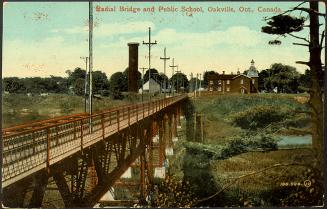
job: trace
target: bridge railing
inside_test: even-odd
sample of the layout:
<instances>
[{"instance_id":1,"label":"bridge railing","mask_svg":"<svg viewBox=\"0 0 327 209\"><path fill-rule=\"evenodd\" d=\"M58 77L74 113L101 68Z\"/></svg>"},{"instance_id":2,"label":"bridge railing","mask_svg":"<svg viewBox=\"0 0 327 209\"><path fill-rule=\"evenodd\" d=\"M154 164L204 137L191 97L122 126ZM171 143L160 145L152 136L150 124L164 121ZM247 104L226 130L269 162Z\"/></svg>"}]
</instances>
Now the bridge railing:
<instances>
[{"instance_id":1,"label":"bridge railing","mask_svg":"<svg viewBox=\"0 0 327 209\"><path fill-rule=\"evenodd\" d=\"M8 128L2 130L3 150L2 183L4 187L29 175L37 171L47 167L115 133L177 102L186 98L186 94L178 96L137 104L126 105L110 109L95 113L91 116L86 113L77 114L55 118L47 120L30 123Z\"/></svg>"}]
</instances>

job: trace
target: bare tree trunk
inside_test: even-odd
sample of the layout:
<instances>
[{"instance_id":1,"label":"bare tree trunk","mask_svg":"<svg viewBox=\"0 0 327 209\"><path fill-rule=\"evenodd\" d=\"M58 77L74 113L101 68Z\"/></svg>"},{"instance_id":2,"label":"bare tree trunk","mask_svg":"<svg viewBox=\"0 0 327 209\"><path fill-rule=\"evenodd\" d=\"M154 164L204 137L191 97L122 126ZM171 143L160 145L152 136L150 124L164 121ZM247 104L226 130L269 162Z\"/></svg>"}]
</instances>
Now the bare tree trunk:
<instances>
[{"instance_id":1,"label":"bare tree trunk","mask_svg":"<svg viewBox=\"0 0 327 209\"><path fill-rule=\"evenodd\" d=\"M309 65L311 72L312 78L311 76L311 81L310 98L309 103L311 107L312 111L311 115L312 121L312 144L313 148L317 151L317 155L318 159L322 164L323 158L323 118L324 120L323 113L322 88L319 83L320 78L321 79L322 74L321 55L321 48L319 44L319 36L320 38L319 29L319 19L318 15L314 12L310 12L310 42L309 46L310 56ZM318 1L310 1L310 11L318 11Z\"/></svg>"}]
</instances>

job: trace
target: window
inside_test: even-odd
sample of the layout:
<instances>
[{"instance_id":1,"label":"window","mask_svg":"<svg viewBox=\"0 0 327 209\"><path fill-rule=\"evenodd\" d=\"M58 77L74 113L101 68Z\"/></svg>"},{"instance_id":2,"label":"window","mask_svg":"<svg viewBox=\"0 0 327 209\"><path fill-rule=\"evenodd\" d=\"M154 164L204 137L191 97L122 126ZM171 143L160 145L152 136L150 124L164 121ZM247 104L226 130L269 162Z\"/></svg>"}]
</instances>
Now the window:
<instances>
[{"instance_id":1,"label":"window","mask_svg":"<svg viewBox=\"0 0 327 209\"><path fill-rule=\"evenodd\" d=\"M243 78L242 80L241 78L240 84L244 84Z\"/></svg>"},{"instance_id":2,"label":"window","mask_svg":"<svg viewBox=\"0 0 327 209\"><path fill-rule=\"evenodd\" d=\"M218 87L218 91L221 91L221 87Z\"/></svg>"},{"instance_id":3,"label":"window","mask_svg":"<svg viewBox=\"0 0 327 209\"><path fill-rule=\"evenodd\" d=\"M255 79L252 79L252 84L255 84Z\"/></svg>"},{"instance_id":4,"label":"window","mask_svg":"<svg viewBox=\"0 0 327 209\"><path fill-rule=\"evenodd\" d=\"M228 93L230 91L230 87L227 87L226 90Z\"/></svg>"},{"instance_id":5,"label":"window","mask_svg":"<svg viewBox=\"0 0 327 209\"><path fill-rule=\"evenodd\" d=\"M243 95L245 92L245 91L242 87L241 92Z\"/></svg>"},{"instance_id":6,"label":"window","mask_svg":"<svg viewBox=\"0 0 327 209\"><path fill-rule=\"evenodd\" d=\"M211 87L210 86L209 91L213 91L213 88Z\"/></svg>"},{"instance_id":7,"label":"window","mask_svg":"<svg viewBox=\"0 0 327 209\"><path fill-rule=\"evenodd\" d=\"M213 81L211 79L209 83L212 85L213 83Z\"/></svg>"},{"instance_id":8,"label":"window","mask_svg":"<svg viewBox=\"0 0 327 209\"><path fill-rule=\"evenodd\" d=\"M218 84L221 84L221 80L218 80Z\"/></svg>"},{"instance_id":9,"label":"window","mask_svg":"<svg viewBox=\"0 0 327 209\"><path fill-rule=\"evenodd\" d=\"M230 84L230 80L227 80L227 84Z\"/></svg>"}]
</instances>

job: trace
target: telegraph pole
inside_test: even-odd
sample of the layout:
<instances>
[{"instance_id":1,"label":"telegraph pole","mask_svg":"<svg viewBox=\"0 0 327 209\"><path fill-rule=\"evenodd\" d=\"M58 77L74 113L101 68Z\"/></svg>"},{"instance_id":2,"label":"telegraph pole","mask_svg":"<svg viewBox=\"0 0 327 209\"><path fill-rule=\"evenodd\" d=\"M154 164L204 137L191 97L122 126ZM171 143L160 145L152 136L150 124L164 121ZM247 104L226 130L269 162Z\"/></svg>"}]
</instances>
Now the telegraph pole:
<instances>
[{"instance_id":1,"label":"telegraph pole","mask_svg":"<svg viewBox=\"0 0 327 209\"><path fill-rule=\"evenodd\" d=\"M143 102L144 71L146 68L144 68L144 67L140 68L142 70L142 102ZM151 82L149 81L149 82ZM149 83L149 84L151 84ZM149 86L150 87L150 85Z\"/></svg>"},{"instance_id":2,"label":"telegraph pole","mask_svg":"<svg viewBox=\"0 0 327 209\"><path fill-rule=\"evenodd\" d=\"M85 79L84 94L84 99L85 103L84 108L84 112L87 112L87 86L88 80L87 82L88 78L87 80L88 76L88 71L87 73L88 69L88 66L87 68L88 64L88 57L80 57L81 59L85 59L86 66L85 67Z\"/></svg>"},{"instance_id":3,"label":"telegraph pole","mask_svg":"<svg viewBox=\"0 0 327 209\"><path fill-rule=\"evenodd\" d=\"M150 81L151 75L150 71L151 67L151 46L157 44L157 43L156 39L155 42L151 42L151 27L149 27L149 37L148 42L144 42L143 40L143 44L145 45L148 45L148 49L149 63L148 67L149 71L149 93L150 91Z\"/></svg>"},{"instance_id":4,"label":"telegraph pole","mask_svg":"<svg viewBox=\"0 0 327 209\"><path fill-rule=\"evenodd\" d=\"M174 59L173 57L172 64L171 66L168 66L172 68L171 86L171 90L174 97L173 83L173 80L172 80L174 73L174 69L178 66L174 64Z\"/></svg>"},{"instance_id":5,"label":"telegraph pole","mask_svg":"<svg viewBox=\"0 0 327 209\"><path fill-rule=\"evenodd\" d=\"M164 62L164 75L166 76L166 61L170 59L170 57L166 57L166 48L164 48L164 57L160 57L160 60L161 58ZM165 76L164 78L164 85L165 89L164 96L166 99L166 85L167 87L166 82L166 78Z\"/></svg>"},{"instance_id":6,"label":"telegraph pole","mask_svg":"<svg viewBox=\"0 0 327 209\"><path fill-rule=\"evenodd\" d=\"M193 77L193 73L191 73L190 76L190 80L189 84L191 84L191 80L192 82L192 91L193 89L193 83L192 79ZM190 85L188 86L190 87Z\"/></svg>"},{"instance_id":7,"label":"telegraph pole","mask_svg":"<svg viewBox=\"0 0 327 209\"><path fill-rule=\"evenodd\" d=\"M199 78L200 76L200 81L199 94L199 98L201 95L201 72Z\"/></svg>"},{"instance_id":8,"label":"telegraph pole","mask_svg":"<svg viewBox=\"0 0 327 209\"><path fill-rule=\"evenodd\" d=\"M180 90L179 83L179 77L181 76L177 75L177 73L181 73L182 72L178 70L178 64L177 66L176 74L177 78L177 90L178 88L177 93L179 93L179 88Z\"/></svg>"},{"instance_id":9,"label":"telegraph pole","mask_svg":"<svg viewBox=\"0 0 327 209\"><path fill-rule=\"evenodd\" d=\"M89 124L91 132L92 132L92 117L91 119L92 113L92 79L93 61L93 1L91 0L89 2L89 113L90 117Z\"/></svg>"},{"instance_id":10,"label":"telegraph pole","mask_svg":"<svg viewBox=\"0 0 327 209\"><path fill-rule=\"evenodd\" d=\"M198 72L196 75L196 80L195 91L195 95L194 93L196 99L197 93L197 84L198 76Z\"/></svg>"}]
</instances>

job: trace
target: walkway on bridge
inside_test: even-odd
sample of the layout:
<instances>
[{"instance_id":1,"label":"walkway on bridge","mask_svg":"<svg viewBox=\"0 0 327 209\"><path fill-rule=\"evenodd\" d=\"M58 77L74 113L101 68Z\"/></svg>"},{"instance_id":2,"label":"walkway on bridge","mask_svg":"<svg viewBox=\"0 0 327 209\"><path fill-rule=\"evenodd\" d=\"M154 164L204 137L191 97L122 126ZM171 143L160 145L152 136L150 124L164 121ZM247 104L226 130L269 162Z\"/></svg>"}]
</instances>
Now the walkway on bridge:
<instances>
[{"instance_id":1,"label":"walkway on bridge","mask_svg":"<svg viewBox=\"0 0 327 209\"><path fill-rule=\"evenodd\" d=\"M68 158L73 155L84 150L109 137L153 115L174 105L187 98L186 94L177 96L143 103L126 105L119 107L106 110L92 114L91 118L87 113L70 115L31 123L8 128L2 130L3 148L2 185L5 188L41 170L48 169L53 165Z\"/></svg>"}]
</instances>

